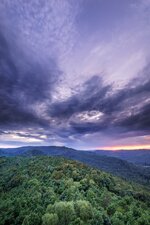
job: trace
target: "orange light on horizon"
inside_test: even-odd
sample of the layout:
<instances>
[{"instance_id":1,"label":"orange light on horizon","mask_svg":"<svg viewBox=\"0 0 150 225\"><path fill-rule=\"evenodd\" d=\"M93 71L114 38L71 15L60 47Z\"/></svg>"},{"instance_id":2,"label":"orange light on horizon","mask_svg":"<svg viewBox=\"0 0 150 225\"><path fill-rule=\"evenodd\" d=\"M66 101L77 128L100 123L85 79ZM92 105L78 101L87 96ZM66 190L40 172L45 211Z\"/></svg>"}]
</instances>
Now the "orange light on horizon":
<instances>
[{"instance_id":1,"label":"orange light on horizon","mask_svg":"<svg viewBox=\"0 0 150 225\"><path fill-rule=\"evenodd\" d=\"M98 150L113 150L111 151L120 150L142 150L143 149L150 150L150 145L128 145L124 146L113 146L99 147L95 148Z\"/></svg>"}]
</instances>

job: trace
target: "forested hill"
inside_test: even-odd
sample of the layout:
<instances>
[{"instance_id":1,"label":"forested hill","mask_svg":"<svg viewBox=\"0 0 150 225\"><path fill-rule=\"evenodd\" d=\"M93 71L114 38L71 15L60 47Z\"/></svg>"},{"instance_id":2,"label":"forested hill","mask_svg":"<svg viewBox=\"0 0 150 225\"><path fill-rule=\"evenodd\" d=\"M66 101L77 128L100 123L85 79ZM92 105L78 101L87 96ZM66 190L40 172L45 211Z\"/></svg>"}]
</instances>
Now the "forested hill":
<instances>
[{"instance_id":1,"label":"forested hill","mask_svg":"<svg viewBox=\"0 0 150 225\"><path fill-rule=\"evenodd\" d=\"M29 157L41 155L56 156L64 157L68 159L72 159L77 160L91 166L111 173L111 174L119 176L128 180L132 181L149 186L150 186L150 167L143 167L139 165L134 164L125 160L110 156L101 155L96 152L92 151L80 151L65 147L49 146L27 146L29 147L24 147L12 149L1 149L0 153L2 157L3 156L22 156ZM130 158L129 155L128 158Z\"/></svg>"},{"instance_id":2,"label":"forested hill","mask_svg":"<svg viewBox=\"0 0 150 225\"><path fill-rule=\"evenodd\" d=\"M150 207L150 196L148 192L141 187L132 184L106 173L84 165L75 161L67 160L63 158L43 156L38 156L34 157L0 157L0 163L1 169L0 190L1 194L0 205L1 218L0 223L2 225L150 225L150 217L149 213Z\"/></svg>"}]
</instances>

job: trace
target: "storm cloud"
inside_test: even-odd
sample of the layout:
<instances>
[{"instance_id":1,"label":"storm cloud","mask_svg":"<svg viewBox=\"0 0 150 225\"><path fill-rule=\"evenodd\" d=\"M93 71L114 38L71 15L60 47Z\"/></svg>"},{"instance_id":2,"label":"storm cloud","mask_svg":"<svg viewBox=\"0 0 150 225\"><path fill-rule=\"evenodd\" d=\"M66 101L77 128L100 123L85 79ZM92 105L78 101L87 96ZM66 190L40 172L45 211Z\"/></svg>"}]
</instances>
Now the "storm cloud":
<instances>
[{"instance_id":1,"label":"storm cloud","mask_svg":"<svg viewBox=\"0 0 150 225\"><path fill-rule=\"evenodd\" d=\"M134 79L127 84L123 89L118 90L114 90L112 85L104 85L102 81L98 76L94 76L84 83L79 91L74 95L64 101L58 102L51 104L49 112L50 116L56 118L60 120L64 119L68 121L75 132L83 133L103 131L107 129L118 127L123 128L124 132L140 129L148 132L150 127L149 115L150 113L150 81L145 74L141 75L146 78L140 83L141 79ZM101 113L101 116L96 118L94 122L89 120L93 117L91 113L92 111L95 115ZM81 118L78 120L76 115ZM144 74L145 70L144 68L143 72ZM85 116L89 114L89 117Z\"/></svg>"},{"instance_id":2,"label":"storm cloud","mask_svg":"<svg viewBox=\"0 0 150 225\"><path fill-rule=\"evenodd\" d=\"M56 82L57 82L60 74L60 72L54 60L51 59L49 62L50 68L46 68L40 63L30 59L26 59L24 55L19 53L16 49L11 46L12 48L9 47L9 42L0 32L0 113L0 124L2 125L14 123L19 123L24 124L28 123L35 124L42 123L45 121L40 117L36 111L36 106L43 104L46 100L51 102L51 95ZM16 59L21 60L20 64L17 62L16 64Z\"/></svg>"},{"instance_id":3,"label":"storm cloud","mask_svg":"<svg viewBox=\"0 0 150 225\"><path fill-rule=\"evenodd\" d=\"M9 0L0 2L0 140L1 146L16 146L32 144L37 145L65 145L73 147L105 146L110 140L110 145L122 141L147 144L150 130L150 65L149 61L150 53L149 43L150 35L150 13L150 5L148 0L142 1L127 1L123 4L115 0L110 3L103 1L80 1L76 2L71 0L44 1Z\"/></svg>"}]
</instances>

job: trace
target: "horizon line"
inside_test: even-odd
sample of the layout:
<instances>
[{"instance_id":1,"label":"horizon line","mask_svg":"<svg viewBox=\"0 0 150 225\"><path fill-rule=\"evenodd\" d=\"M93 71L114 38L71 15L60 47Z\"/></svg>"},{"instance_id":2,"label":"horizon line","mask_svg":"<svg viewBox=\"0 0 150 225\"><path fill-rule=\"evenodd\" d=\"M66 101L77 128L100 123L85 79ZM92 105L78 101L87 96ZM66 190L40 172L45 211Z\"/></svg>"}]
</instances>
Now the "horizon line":
<instances>
[{"instance_id":1,"label":"horizon line","mask_svg":"<svg viewBox=\"0 0 150 225\"><path fill-rule=\"evenodd\" d=\"M63 147L72 148L78 150L88 151L97 150L111 151L115 151L128 150L128 151L133 150L150 150L150 145L134 145L114 146L98 147L88 148L80 149L82 148L77 149L69 146L51 145L31 145L15 146L11 146L7 145L5 146L0 146L0 148L6 149L9 148L11 149L12 148L30 147L53 147L51 146L56 147Z\"/></svg>"}]
</instances>

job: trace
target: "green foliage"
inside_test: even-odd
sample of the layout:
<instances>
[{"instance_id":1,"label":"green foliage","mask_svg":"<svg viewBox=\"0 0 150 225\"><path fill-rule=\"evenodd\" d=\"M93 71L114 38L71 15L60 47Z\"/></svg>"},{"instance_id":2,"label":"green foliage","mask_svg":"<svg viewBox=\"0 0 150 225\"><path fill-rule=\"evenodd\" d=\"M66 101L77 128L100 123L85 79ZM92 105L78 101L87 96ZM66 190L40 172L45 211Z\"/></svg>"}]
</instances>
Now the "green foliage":
<instances>
[{"instance_id":1,"label":"green foliage","mask_svg":"<svg viewBox=\"0 0 150 225\"><path fill-rule=\"evenodd\" d=\"M53 213L49 213L51 214L47 213L43 215L45 216L42 217L43 223L41 224L46 225L57 225L58 223L58 218L57 214Z\"/></svg>"},{"instance_id":2,"label":"green foliage","mask_svg":"<svg viewBox=\"0 0 150 225\"><path fill-rule=\"evenodd\" d=\"M34 225L37 224L35 225L41 224L41 219L39 215L35 213L32 213L26 216L25 217L23 221L22 225Z\"/></svg>"},{"instance_id":3,"label":"green foliage","mask_svg":"<svg viewBox=\"0 0 150 225\"><path fill-rule=\"evenodd\" d=\"M87 201L83 200L80 200L76 202L75 206L77 214L77 216L81 218L83 221L87 221L92 218L93 215L92 208L91 204Z\"/></svg>"},{"instance_id":4,"label":"green foliage","mask_svg":"<svg viewBox=\"0 0 150 225\"><path fill-rule=\"evenodd\" d=\"M0 184L0 194L1 198L0 210L1 216L0 221L0 225L150 225L149 207L150 197L148 192L144 187L129 183L119 178L76 162L55 157L38 156L38 157L27 158L23 157L17 158L0 158L1 175Z\"/></svg>"},{"instance_id":5,"label":"green foliage","mask_svg":"<svg viewBox=\"0 0 150 225\"><path fill-rule=\"evenodd\" d=\"M54 209L58 216L60 224L65 225L65 224L69 224L71 222L72 218L74 218L75 211L74 210L73 202L58 202L54 204Z\"/></svg>"}]
</instances>

